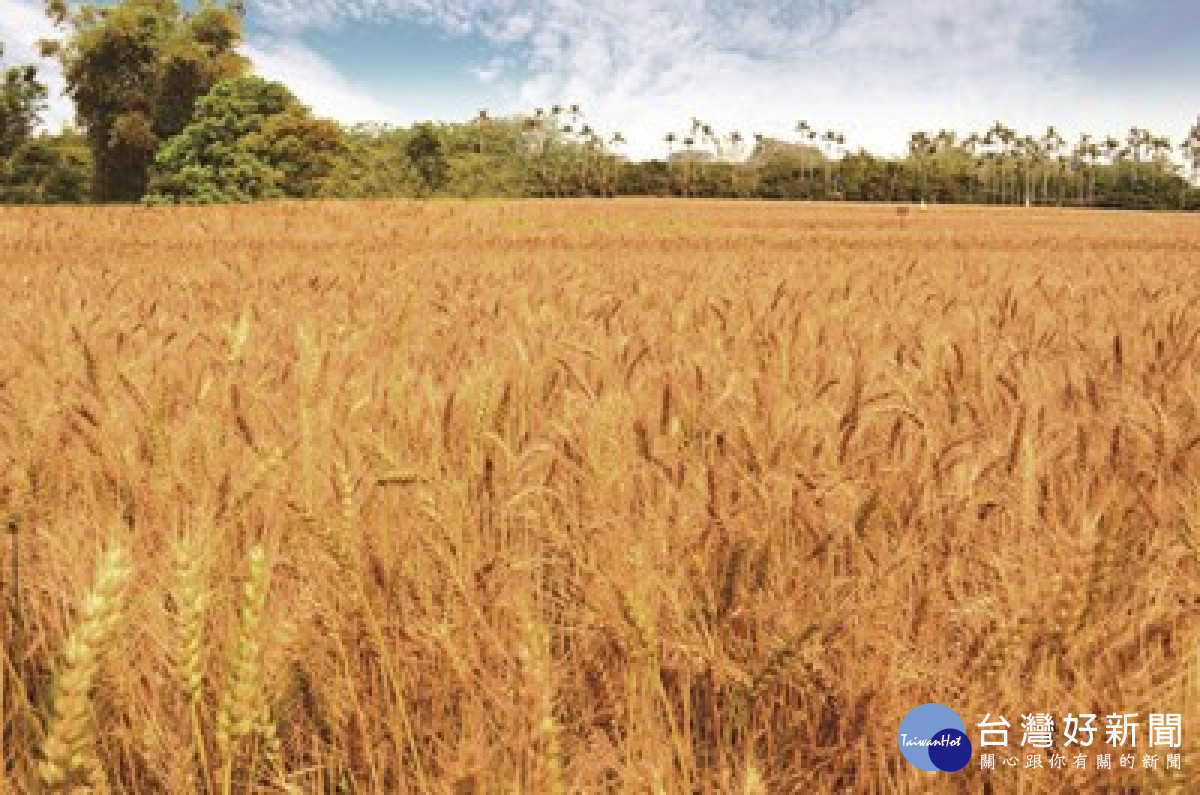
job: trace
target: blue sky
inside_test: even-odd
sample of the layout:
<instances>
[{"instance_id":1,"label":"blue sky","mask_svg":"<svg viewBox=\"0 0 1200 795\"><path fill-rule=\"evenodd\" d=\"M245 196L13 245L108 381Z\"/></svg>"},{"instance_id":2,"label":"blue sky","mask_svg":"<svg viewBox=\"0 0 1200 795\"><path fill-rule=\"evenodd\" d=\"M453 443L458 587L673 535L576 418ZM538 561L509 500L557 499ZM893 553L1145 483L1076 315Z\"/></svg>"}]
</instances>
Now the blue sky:
<instances>
[{"instance_id":1,"label":"blue sky","mask_svg":"<svg viewBox=\"0 0 1200 795\"><path fill-rule=\"evenodd\" d=\"M983 130L997 118L1031 134L1055 123L1066 135L1121 133L1136 123L1178 140L1200 113L1200 0L587 0L250 0L246 49L261 74L284 81L318 113L345 121L380 120L404 124L423 119L466 119L485 107L498 115L556 103L581 103L595 128L623 131L633 157L661 154L663 134L683 131L695 115L720 129L788 136L797 119L846 133L849 143L887 154L902 151L910 130ZM30 55L28 45L44 30L39 0L0 0L0 39L9 44L9 56ZM59 100L52 116L69 117L69 105Z\"/></svg>"}]
</instances>

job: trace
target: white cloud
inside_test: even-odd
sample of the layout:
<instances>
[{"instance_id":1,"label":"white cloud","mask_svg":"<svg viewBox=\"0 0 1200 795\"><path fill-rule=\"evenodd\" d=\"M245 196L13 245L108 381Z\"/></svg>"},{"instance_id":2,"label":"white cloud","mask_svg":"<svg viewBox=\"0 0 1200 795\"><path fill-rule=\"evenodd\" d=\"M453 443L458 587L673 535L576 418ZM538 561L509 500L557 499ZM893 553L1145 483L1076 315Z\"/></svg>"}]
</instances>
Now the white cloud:
<instances>
[{"instance_id":1,"label":"white cloud","mask_svg":"<svg viewBox=\"0 0 1200 795\"><path fill-rule=\"evenodd\" d=\"M464 67L492 93L522 74L507 108L497 98L471 98L502 114L557 103L580 103L601 132L620 126L635 157L661 154L666 131L685 132L692 115L703 118L719 130L789 136L797 119L845 132L851 145L886 153L902 152L909 130L948 128L962 130L986 128L995 118L1032 133L1053 122L1069 136L1085 129L1101 134L1145 123L1164 133L1177 134L1190 125L1194 109L1168 91L1160 94L1105 91L1075 71L1076 55L1088 33L1089 9L1098 4L1130 0L473 0L261 0L251 5L254 35L244 49L262 75L285 82L319 114L350 122L361 120L404 121L366 85L352 83L330 62L301 41L305 30L404 19L433 24L452 33L482 35L495 49ZM33 40L51 31L38 0L0 0L0 37L11 45L9 55L30 59ZM427 97L417 116L444 107L450 98ZM50 119L70 118L70 105L60 97ZM60 87L56 65L46 62L44 74ZM380 85L380 96L396 93Z\"/></svg>"},{"instance_id":2,"label":"white cloud","mask_svg":"<svg viewBox=\"0 0 1200 795\"><path fill-rule=\"evenodd\" d=\"M468 69L469 73L482 83L489 84L494 83L503 75L505 67L505 58L498 56L491 59L486 64L473 66Z\"/></svg>"},{"instance_id":3,"label":"white cloud","mask_svg":"<svg viewBox=\"0 0 1200 795\"><path fill-rule=\"evenodd\" d=\"M787 135L799 118L847 132L852 142L879 151L901 151L908 131L918 129L985 127L998 116L1017 126L1069 125L1063 114L1082 102L1083 87L1071 70L1074 53L1085 35L1088 6L1113 0L629 0L325 0L262 0L257 9L266 24L293 29L402 18L434 23L449 31L483 35L530 72L519 92L521 109L560 102L580 102L599 126L624 123L632 155L659 153L666 130L681 131L695 114L720 129Z\"/></svg>"},{"instance_id":4,"label":"white cloud","mask_svg":"<svg viewBox=\"0 0 1200 795\"><path fill-rule=\"evenodd\" d=\"M255 73L269 79L285 83L300 100L311 107L316 115L350 123L367 121L398 122L395 110L376 99L362 87L351 83L326 59L299 41L285 38L255 38L242 47L242 52L251 59Z\"/></svg>"},{"instance_id":5,"label":"white cloud","mask_svg":"<svg viewBox=\"0 0 1200 795\"><path fill-rule=\"evenodd\" d=\"M0 0L0 41L4 46L4 63L9 65L33 63L39 67L39 79L49 88L48 107L42 118L47 128L56 129L74 119L74 107L70 99L63 94L64 85L61 69L56 59L42 59L38 52L37 41L43 38L56 38L56 31L46 14L41 0Z\"/></svg>"}]
</instances>

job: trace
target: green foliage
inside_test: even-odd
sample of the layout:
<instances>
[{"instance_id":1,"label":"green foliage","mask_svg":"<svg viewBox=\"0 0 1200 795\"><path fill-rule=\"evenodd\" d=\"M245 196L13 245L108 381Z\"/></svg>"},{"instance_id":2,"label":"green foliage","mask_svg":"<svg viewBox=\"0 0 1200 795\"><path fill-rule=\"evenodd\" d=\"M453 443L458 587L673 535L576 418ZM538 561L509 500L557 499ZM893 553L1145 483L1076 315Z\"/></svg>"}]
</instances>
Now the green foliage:
<instances>
[{"instance_id":1,"label":"green foliage","mask_svg":"<svg viewBox=\"0 0 1200 795\"><path fill-rule=\"evenodd\" d=\"M345 198L399 198L426 195L422 177L403 151L404 132L391 129L376 129L360 126L343 131L344 148L341 156L335 161L333 170L323 181L322 196Z\"/></svg>"},{"instance_id":2,"label":"green foliage","mask_svg":"<svg viewBox=\"0 0 1200 795\"><path fill-rule=\"evenodd\" d=\"M326 191L326 195L435 197L496 198L535 195L539 185L538 167L539 161L522 132L522 120L481 118L465 124L423 122L410 128L371 132L361 129L348 132L348 147ZM562 181L566 179L568 170L579 171L572 162L562 166Z\"/></svg>"},{"instance_id":3,"label":"green foliage","mask_svg":"<svg viewBox=\"0 0 1200 795\"><path fill-rule=\"evenodd\" d=\"M333 179L345 150L340 128L332 122L314 119L283 84L257 77L242 77L223 80L197 102L191 123L165 143L157 155L147 203L195 203L236 202L285 197L305 198L323 195L326 182Z\"/></svg>"},{"instance_id":4,"label":"green foliage","mask_svg":"<svg viewBox=\"0 0 1200 795\"><path fill-rule=\"evenodd\" d=\"M659 160L625 163L620 170L620 179L617 186L617 192L622 195L653 196L665 197L672 194L674 187L672 171L666 162Z\"/></svg>"},{"instance_id":5,"label":"green foliage","mask_svg":"<svg viewBox=\"0 0 1200 795\"><path fill-rule=\"evenodd\" d=\"M0 168L0 202L28 204L80 203L87 200L91 179L91 157L86 140L80 133L70 130L54 135L40 135L26 140Z\"/></svg>"},{"instance_id":6,"label":"green foliage","mask_svg":"<svg viewBox=\"0 0 1200 795\"><path fill-rule=\"evenodd\" d=\"M244 73L247 61L233 50L241 39L240 17L234 8L203 0L195 12L185 12L175 0L122 0L114 4L86 4L74 11L64 2L49 2L47 11L65 31L64 40L46 43L45 51L57 53L62 63L68 94L74 99L79 120L84 125L95 163L92 193L96 201L136 201L145 193L149 170L159 143L179 132L189 121L196 99L206 93L219 79Z\"/></svg>"},{"instance_id":7,"label":"green foliage","mask_svg":"<svg viewBox=\"0 0 1200 795\"><path fill-rule=\"evenodd\" d=\"M0 75L0 159L10 156L31 136L45 107L46 87L38 81L36 67L29 65L8 67ZM4 46L0 43L0 57Z\"/></svg>"},{"instance_id":8,"label":"green foliage","mask_svg":"<svg viewBox=\"0 0 1200 795\"><path fill-rule=\"evenodd\" d=\"M688 135L665 137L672 151L667 161L626 162L612 150L625 141L618 133L606 141L584 122L578 106L557 105L529 116L494 118L484 111L467 123L420 123L408 129L364 126L348 129L315 117L281 84L242 75L247 64L235 51L241 37L240 3L203 0L190 12L175 0L119 0L72 5L62 0L47 1L48 14L67 31L62 41L43 42L45 53L58 53L92 157L81 155L77 136L30 138L47 96L32 67L8 68L0 92L0 201L77 201L80 179L90 173L93 199L165 202L229 202L273 198L355 197L549 197L643 195L727 198L958 202L1194 209L1200 199L1169 158L1171 142L1134 127L1124 139L1091 140L1087 135L1072 150L1051 126L1043 136L1020 135L998 122L984 134L960 140L952 131L912 134L906 156L892 159L846 150L844 135L798 123L796 143L755 134L756 147L746 159L740 132L721 135L696 118ZM1200 176L1200 121L1179 148L1195 174Z\"/></svg>"},{"instance_id":9,"label":"green foliage","mask_svg":"<svg viewBox=\"0 0 1200 795\"><path fill-rule=\"evenodd\" d=\"M78 137L69 133L58 136L34 136L47 95L46 87L37 79L37 69L32 65L8 67L0 75L0 203L48 203L78 200L82 181L89 174L89 163L85 153L79 152Z\"/></svg>"},{"instance_id":10,"label":"green foliage","mask_svg":"<svg viewBox=\"0 0 1200 795\"><path fill-rule=\"evenodd\" d=\"M526 184L518 163L497 155L474 153L462 153L450 159L448 176L443 193L450 196L468 198L517 198L525 195Z\"/></svg>"},{"instance_id":11,"label":"green foliage","mask_svg":"<svg viewBox=\"0 0 1200 795\"><path fill-rule=\"evenodd\" d=\"M415 126L403 146L404 153L420 177L422 192L429 196L443 190L447 180L448 165L443 149L442 140L431 123L423 123Z\"/></svg>"},{"instance_id":12,"label":"green foliage","mask_svg":"<svg viewBox=\"0 0 1200 795\"><path fill-rule=\"evenodd\" d=\"M427 191L431 194L470 198L495 197L520 197L528 194L529 175L527 165L523 158L523 143L519 121L512 119L494 119L482 116L474 121L464 124L417 125L406 143L405 151L421 174Z\"/></svg>"},{"instance_id":13,"label":"green foliage","mask_svg":"<svg viewBox=\"0 0 1200 795\"><path fill-rule=\"evenodd\" d=\"M562 124L559 116L535 116L517 120L512 129L513 150L524 171L529 195L558 197L596 195L607 196L616 194L620 180L621 162L605 145L602 140L587 124Z\"/></svg>"},{"instance_id":14,"label":"green foliage","mask_svg":"<svg viewBox=\"0 0 1200 795\"><path fill-rule=\"evenodd\" d=\"M293 101L283 112L267 117L259 129L246 135L241 142L245 149L261 161L278 170L281 176L280 188L285 196L295 198L314 198L325 194L326 183L330 181L346 151L341 128L330 120L313 118L307 108Z\"/></svg>"}]
</instances>

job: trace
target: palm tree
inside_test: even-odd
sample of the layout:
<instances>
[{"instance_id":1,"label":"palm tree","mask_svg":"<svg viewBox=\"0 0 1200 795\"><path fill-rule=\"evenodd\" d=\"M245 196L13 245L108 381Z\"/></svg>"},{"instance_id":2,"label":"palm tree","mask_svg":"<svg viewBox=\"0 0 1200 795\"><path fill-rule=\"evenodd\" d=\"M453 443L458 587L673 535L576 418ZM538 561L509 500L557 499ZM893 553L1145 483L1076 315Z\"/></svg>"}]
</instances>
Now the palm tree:
<instances>
[{"instance_id":1,"label":"palm tree","mask_svg":"<svg viewBox=\"0 0 1200 795\"><path fill-rule=\"evenodd\" d=\"M1104 153L1110 167L1115 166L1118 161L1118 155L1121 149L1120 142L1114 137L1110 135L1105 139L1104 146L1105 151Z\"/></svg>"},{"instance_id":2,"label":"palm tree","mask_svg":"<svg viewBox=\"0 0 1200 795\"><path fill-rule=\"evenodd\" d=\"M741 196L739 175L744 167L742 162L743 158L743 135L735 129L727 135L728 147L725 162L729 164L730 170L731 189L735 197Z\"/></svg>"},{"instance_id":3,"label":"palm tree","mask_svg":"<svg viewBox=\"0 0 1200 795\"><path fill-rule=\"evenodd\" d=\"M1148 143L1150 158L1153 164L1153 169L1151 173L1152 192L1157 193L1160 175L1169 175L1172 169L1169 159L1169 154L1172 148L1170 139L1159 136L1149 136Z\"/></svg>"},{"instance_id":4,"label":"palm tree","mask_svg":"<svg viewBox=\"0 0 1200 795\"><path fill-rule=\"evenodd\" d=\"M667 144L668 148L668 173L671 178L670 182L674 183L675 162L674 155L674 146L677 142L678 138L674 132L669 132L665 135L664 140ZM672 196L674 193L674 185L672 184L671 188Z\"/></svg>"},{"instance_id":5,"label":"palm tree","mask_svg":"<svg viewBox=\"0 0 1200 795\"><path fill-rule=\"evenodd\" d=\"M1070 153L1070 169L1076 178L1076 192L1078 200L1081 204L1088 203L1089 185L1089 179L1092 168L1091 161L1091 152L1093 145L1090 135L1084 133L1072 149Z\"/></svg>"},{"instance_id":6,"label":"palm tree","mask_svg":"<svg viewBox=\"0 0 1200 795\"><path fill-rule=\"evenodd\" d=\"M1180 142L1179 149L1184 161L1185 168L1187 168L1190 185L1181 186L1180 206L1182 210L1186 208L1189 188L1194 189L1200 186L1200 116L1187 134L1187 138Z\"/></svg>"},{"instance_id":7,"label":"palm tree","mask_svg":"<svg viewBox=\"0 0 1200 795\"><path fill-rule=\"evenodd\" d=\"M844 174L844 165L843 161L846 155L846 136L840 132L835 135L834 139L835 151L837 153L839 174ZM839 178L839 183L838 187L839 191L844 190L843 180Z\"/></svg>"},{"instance_id":8,"label":"palm tree","mask_svg":"<svg viewBox=\"0 0 1200 795\"><path fill-rule=\"evenodd\" d=\"M799 151L801 175L805 196L811 197L812 193L811 185L812 177L816 170L816 164L810 160L812 150L816 149L817 131L805 120L800 120L795 127L795 131L798 135Z\"/></svg>"},{"instance_id":9,"label":"palm tree","mask_svg":"<svg viewBox=\"0 0 1200 795\"><path fill-rule=\"evenodd\" d=\"M1139 174L1142 161L1143 131L1134 125L1129 130L1125 138L1125 146L1122 153L1122 160L1132 159L1134 165L1130 168L1125 168L1124 173L1128 176L1129 188L1133 188Z\"/></svg>"},{"instance_id":10,"label":"palm tree","mask_svg":"<svg viewBox=\"0 0 1200 795\"><path fill-rule=\"evenodd\" d=\"M982 156L982 148L983 138L979 133L973 132L962 141L962 148L967 154L975 170L972 175L973 179L968 189L973 187L981 191L985 181L983 171L986 161ZM978 193L974 199L978 204L980 197Z\"/></svg>"},{"instance_id":11,"label":"palm tree","mask_svg":"<svg viewBox=\"0 0 1200 795\"><path fill-rule=\"evenodd\" d=\"M581 191L585 196L590 195L589 191L592 174L596 171L603 154L603 141L587 124L579 131L582 138L581 151L579 159L579 183Z\"/></svg>"},{"instance_id":12,"label":"palm tree","mask_svg":"<svg viewBox=\"0 0 1200 795\"><path fill-rule=\"evenodd\" d=\"M820 148L819 135L816 129L810 127L805 133L807 140L807 145L810 151ZM812 182L816 171L816 166L809 169L810 183ZM810 196L815 192L810 184L808 188L808 195Z\"/></svg>"},{"instance_id":13,"label":"palm tree","mask_svg":"<svg viewBox=\"0 0 1200 795\"><path fill-rule=\"evenodd\" d=\"M1084 153L1088 170L1087 198L1088 204L1094 204L1096 200L1096 192L1098 177L1098 170L1104 155L1100 143L1094 140L1089 136L1085 136L1085 146Z\"/></svg>"},{"instance_id":14,"label":"palm tree","mask_svg":"<svg viewBox=\"0 0 1200 795\"><path fill-rule=\"evenodd\" d=\"M1180 147L1191 169L1191 178L1193 183L1200 183L1200 116L1190 130L1187 139L1181 143Z\"/></svg>"},{"instance_id":15,"label":"palm tree","mask_svg":"<svg viewBox=\"0 0 1200 795\"><path fill-rule=\"evenodd\" d=\"M1038 142L1030 135L1025 135L1019 139L1018 144L1019 162L1023 170L1023 202L1026 207L1030 207L1035 197L1033 185L1035 167L1041 163L1042 158Z\"/></svg>"},{"instance_id":16,"label":"palm tree","mask_svg":"<svg viewBox=\"0 0 1200 795\"><path fill-rule=\"evenodd\" d=\"M801 147L799 151L802 181L806 184L809 178L809 172L807 151L803 148L808 138L808 134L811 129L807 120L800 120L795 126L795 132L797 133Z\"/></svg>"},{"instance_id":17,"label":"palm tree","mask_svg":"<svg viewBox=\"0 0 1200 795\"><path fill-rule=\"evenodd\" d=\"M712 147L712 153L706 151L698 156L699 161L695 166L703 178L707 171L708 154L712 154L715 159L719 159L722 155L721 143L712 126L708 123L698 119L694 119L694 135L698 136L697 143L704 147ZM702 183L706 180L701 179Z\"/></svg>"},{"instance_id":18,"label":"palm tree","mask_svg":"<svg viewBox=\"0 0 1200 795\"><path fill-rule=\"evenodd\" d=\"M1013 180L1009 194L1013 202L1017 201L1019 186L1019 137L1016 130L1002 124L1000 138L1002 150L1001 162L1002 196L1002 202L1005 198L1005 192L1008 188L1007 182L1008 164L1013 163L1012 176Z\"/></svg>"},{"instance_id":19,"label":"palm tree","mask_svg":"<svg viewBox=\"0 0 1200 795\"><path fill-rule=\"evenodd\" d=\"M1060 153L1065 143L1054 126L1050 124L1039 142L1039 153L1049 162L1055 163L1056 168L1060 163ZM1042 174L1042 199L1047 200L1049 193L1048 179L1049 173L1047 163L1043 163Z\"/></svg>"},{"instance_id":20,"label":"palm tree","mask_svg":"<svg viewBox=\"0 0 1200 795\"><path fill-rule=\"evenodd\" d=\"M752 136L755 142L755 147L748 161L751 165L751 171L753 182L753 195L758 196L761 179L761 159L765 138L764 134L760 132L755 132Z\"/></svg>"},{"instance_id":21,"label":"palm tree","mask_svg":"<svg viewBox=\"0 0 1200 795\"><path fill-rule=\"evenodd\" d=\"M684 168L684 193L685 197L691 197L694 180L694 148L696 143L694 135L689 135L682 138L682 143L687 153L685 157Z\"/></svg>"},{"instance_id":22,"label":"palm tree","mask_svg":"<svg viewBox=\"0 0 1200 795\"><path fill-rule=\"evenodd\" d=\"M909 154L917 173L917 187L918 199L922 202L926 201L926 159L930 152L933 145L929 135L923 131L918 131L910 134L909 145Z\"/></svg>"},{"instance_id":23,"label":"palm tree","mask_svg":"<svg viewBox=\"0 0 1200 795\"><path fill-rule=\"evenodd\" d=\"M989 203L995 200L996 194L994 183L996 172L995 163L998 144L998 138L994 127L988 130L981 138L983 157L986 164L985 168L984 187L986 196Z\"/></svg>"},{"instance_id":24,"label":"palm tree","mask_svg":"<svg viewBox=\"0 0 1200 795\"><path fill-rule=\"evenodd\" d=\"M985 145L989 147L989 158L993 164L992 170L995 184L992 190L993 197L1000 203L1007 203L1009 194L1008 187L1008 164L1013 159L1016 136L1015 131L997 120L987 132L984 139Z\"/></svg>"},{"instance_id":25,"label":"palm tree","mask_svg":"<svg viewBox=\"0 0 1200 795\"><path fill-rule=\"evenodd\" d=\"M1114 136L1111 135L1106 137L1104 144L1104 155L1111 185L1120 172L1120 165L1123 163L1126 151L1122 149L1121 142Z\"/></svg>"},{"instance_id":26,"label":"palm tree","mask_svg":"<svg viewBox=\"0 0 1200 795\"><path fill-rule=\"evenodd\" d=\"M476 136L476 150L477 154L483 154L484 134L484 130L490 119L487 109L480 109L478 113L476 120L478 126L478 130Z\"/></svg>"},{"instance_id":27,"label":"palm tree","mask_svg":"<svg viewBox=\"0 0 1200 795\"><path fill-rule=\"evenodd\" d=\"M611 136L608 142L608 147L611 154L610 161L612 166L610 176L610 181L609 196L615 198L618 194L621 165L621 156L617 150L628 142L620 131L616 131Z\"/></svg>"},{"instance_id":28,"label":"palm tree","mask_svg":"<svg viewBox=\"0 0 1200 795\"><path fill-rule=\"evenodd\" d=\"M821 152L824 158L824 197L827 198L830 192L833 147L838 135L834 130L826 130L821 137Z\"/></svg>"}]
</instances>

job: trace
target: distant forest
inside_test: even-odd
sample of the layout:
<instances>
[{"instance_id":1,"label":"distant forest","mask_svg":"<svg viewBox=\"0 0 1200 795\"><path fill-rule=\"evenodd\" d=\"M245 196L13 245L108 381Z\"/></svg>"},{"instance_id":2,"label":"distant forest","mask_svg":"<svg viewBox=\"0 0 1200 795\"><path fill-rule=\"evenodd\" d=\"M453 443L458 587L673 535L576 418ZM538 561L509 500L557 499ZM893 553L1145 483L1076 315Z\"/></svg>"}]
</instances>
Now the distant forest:
<instances>
[{"instance_id":1,"label":"distant forest","mask_svg":"<svg viewBox=\"0 0 1200 795\"><path fill-rule=\"evenodd\" d=\"M191 12L168 0L126 0L101 6L52 0L46 6L60 36L38 43L43 55L60 60L77 125L56 133L39 132L48 95L34 65L8 65L0 89L0 203L142 202L147 204L240 202L282 198L503 197L659 196L1041 205L1200 210L1200 121L1176 141L1136 127L1116 136L1084 136L1070 144L1053 128L1027 135L1000 123L964 138L951 131L913 133L904 157L886 158L847 147L845 134L798 121L793 141L714 128L700 119L689 119L680 131L663 134L663 158L633 162L622 154L625 138L620 132L602 132L577 104L554 105L517 116L494 117L485 110L465 123L423 123L404 128L378 124L347 127L315 116L284 85L251 75L249 62L236 51L242 39L242 3L203 2Z\"/></svg>"}]
</instances>

